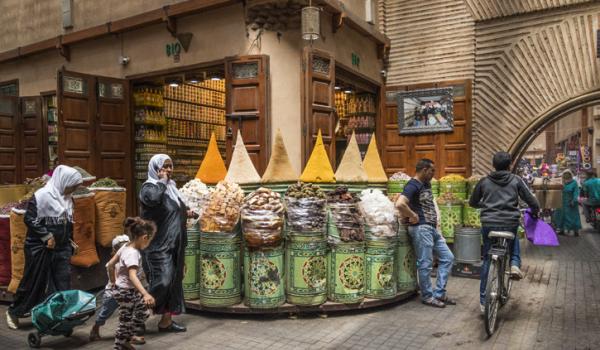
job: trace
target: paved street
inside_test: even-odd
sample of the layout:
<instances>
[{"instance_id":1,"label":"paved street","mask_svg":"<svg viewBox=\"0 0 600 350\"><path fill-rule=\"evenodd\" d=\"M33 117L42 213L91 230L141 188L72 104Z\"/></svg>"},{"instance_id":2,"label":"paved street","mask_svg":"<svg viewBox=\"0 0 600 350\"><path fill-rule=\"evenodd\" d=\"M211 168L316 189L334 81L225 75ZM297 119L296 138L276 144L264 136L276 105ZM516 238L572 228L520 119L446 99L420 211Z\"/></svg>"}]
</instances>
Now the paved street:
<instances>
[{"instance_id":1,"label":"paved street","mask_svg":"<svg viewBox=\"0 0 600 350\"><path fill-rule=\"evenodd\" d=\"M486 338L478 308L478 281L470 279L450 278L449 291L459 301L458 305L440 310L423 306L416 298L394 306L366 312L330 315L326 319L315 315L291 319L285 316L251 317L209 315L196 313L178 317L188 328L187 334L165 335L155 333L157 320L154 316L147 323L150 330L147 336L148 344L137 349L394 349L445 349L449 348L478 349L591 349L600 347L600 235L585 232L581 237L560 237L561 244L559 248L534 247L527 242L523 243L524 268L527 272L527 278L513 286L513 298L501 312L499 329L491 339ZM76 330L72 338L54 337L44 338L42 347L49 349L109 349L112 344L112 335L116 321L114 317L103 330L104 341L88 344L87 337L91 323ZM3 319L0 323L0 342L2 349L20 349L26 347L27 330L9 331ZM7 305L0 305L3 316Z\"/></svg>"}]
</instances>

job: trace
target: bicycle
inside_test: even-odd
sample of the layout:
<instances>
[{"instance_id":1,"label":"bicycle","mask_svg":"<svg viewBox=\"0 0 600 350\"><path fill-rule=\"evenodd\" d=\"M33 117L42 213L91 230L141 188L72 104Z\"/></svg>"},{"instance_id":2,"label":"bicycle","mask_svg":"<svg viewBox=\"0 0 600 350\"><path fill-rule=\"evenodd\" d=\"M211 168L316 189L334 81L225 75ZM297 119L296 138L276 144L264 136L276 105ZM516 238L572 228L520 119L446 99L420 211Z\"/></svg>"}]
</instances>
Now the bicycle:
<instances>
[{"instance_id":1,"label":"bicycle","mask_svg":"<svg viewBox=\"0 0 600 350\"><path fill-rule=\"evenodd\" d=\"M513 239L518 239L512 232L496 231L489 232L489 238L492 240L489 252L490 262L486 288L485 297L485 308L484 315L485 327L488 337L492 335L495 329L498 310L508 302L513 281L510 274L510 244Z\"/></svg>"}]
</instances>

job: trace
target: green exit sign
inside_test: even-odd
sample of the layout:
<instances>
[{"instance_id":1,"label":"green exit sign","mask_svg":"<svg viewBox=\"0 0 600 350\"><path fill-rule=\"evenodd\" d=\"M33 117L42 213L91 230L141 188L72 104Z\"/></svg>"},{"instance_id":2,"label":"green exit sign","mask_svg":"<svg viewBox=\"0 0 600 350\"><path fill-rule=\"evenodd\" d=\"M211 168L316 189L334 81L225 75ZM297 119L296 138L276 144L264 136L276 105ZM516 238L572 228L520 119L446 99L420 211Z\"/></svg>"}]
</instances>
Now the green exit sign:
<instances>
[{"instance_id":1,"label":"green exit sign","mask_svg":"<svg viewBox=\"0 0 600 350\"><path fill-rule=\"evenodd\" d=\"M356 53L352 53L352 66L354 66L358 68L360 68L360 58Z\"/></svg>"}]
</instances>

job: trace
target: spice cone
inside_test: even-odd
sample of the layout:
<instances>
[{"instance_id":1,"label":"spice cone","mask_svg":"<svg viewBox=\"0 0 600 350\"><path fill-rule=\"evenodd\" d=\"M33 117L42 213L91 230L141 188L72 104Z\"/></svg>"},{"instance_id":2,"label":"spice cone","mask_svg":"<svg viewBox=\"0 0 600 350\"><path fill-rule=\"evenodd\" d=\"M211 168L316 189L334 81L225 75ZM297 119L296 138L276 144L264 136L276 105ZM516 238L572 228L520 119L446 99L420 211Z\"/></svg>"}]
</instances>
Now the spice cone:
<instances>
[{"instance_id":1,"label":"spice cone","mask_svg":"<svg viewBox=\"0 0 600 350\"><path fill-rule=\"evenodd\" d=\"M345 151L341 161L335 174L336 181L344 183L367 182L367 174L363 168L361 156L357 141L353 132L346 150Z\"/></svg>"},{"instance_id":2,"label":"spice cone","mask_svg":"<svg viewBox=\"0 0 600 350\"><path fill-rule=\"evenodd\" d=\"M196 178L207 184L213 185L224 179L227 174L227 170L218 148L216 140L215 133L213 132L204 158L196 175Z\"/></svg>"},{"instance_id":3,"label":"spice cone","mask_svg":"<svg viewBox=\"0 0 600 350\"><path fill-rule=\"evenodd\" d=\"M232 156L229 168L225 180L229 182L233 182L239 184L251 184L260 182L260 177L253 164L248 153L239 130L238 129L236 144Z\"/></svg>"},{"instance_id":4,"label":"spice cone","mask_svg":"<svg viewBox=\"0 0 600 350\"><path fill-rule=\"evenodd\" d=\"M318 136L312 153L300 178L300 180L304 182L323 183L332 183L336 182L335 176L324 145L320 129L319 128Z\"/></svg>"},{"instance_id":5,"label":"spice cone","mask_svg":"<svg viewBox=\"0 0 600 350\"><path fill-rule=\"evenodd\" d=\"M267 168L261 180L262 183L278 183L295 182L298 180L298 176L296 172L293 168L288 155L280 130L278 129L276 134L272 152Z\"/></svg>"},{"instance_id":6,"label":"spice cone","mask_svg":"<svg viewBox=\"0 0 600 350\"><path fill-rule=\"evenodd\" d=\"M363 167L367 175L368 181L370 183L384 183L388 181L388 177L382 164L380 156L378 150L376 141L375 134L373 134L370 141L363 163Z\"/></svg>"}]
</instances>

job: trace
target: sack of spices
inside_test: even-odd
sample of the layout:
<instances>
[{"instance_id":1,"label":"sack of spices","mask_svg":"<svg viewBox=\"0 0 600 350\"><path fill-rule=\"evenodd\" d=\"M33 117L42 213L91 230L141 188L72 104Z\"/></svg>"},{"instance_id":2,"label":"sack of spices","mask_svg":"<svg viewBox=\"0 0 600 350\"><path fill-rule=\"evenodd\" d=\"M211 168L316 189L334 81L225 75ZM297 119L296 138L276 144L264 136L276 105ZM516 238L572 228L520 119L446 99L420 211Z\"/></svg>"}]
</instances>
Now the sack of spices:
<instances>
[{"instance_id":1,"label":"sack of spices","mask_svg":"<svg viewBox=\"0 0 600 350\"><path fill-rule=\"evenodd\" d=\"M226 233L234 231L239 221L241 208L244 198L243 190L237 184L224 181L220 181L215 188L211 190L209 201L205 204L202 216L200 222L202 232Z\"/></svg>"},{"instance_id":2,"label":"sack of spices","mask_svg":"<svg viewBox=\"0 0 600 350\"><path fill-rule=\"evenodd\" d=\"M347 186L339 186L333 191L328 193L327 200L331 215L331 223L337 232L329 232L330 236L333 240L340 239L345 242L356 241L363 241L364 237L363 218L357 204L358 200L353 194L349 192Z\"/></svg>"},{"instance_id":3,"label":"sack of spices","mask_svg":"<svg viewBox=\"0 0 600 350\"><path fill-rule=\"evenodd\" d=\"M251 248L259 248L263 247L276 246L281 242L284 219L284 208L282 203L280 194L268 189L262 187L257 190L246 197L242 209L241 216L243 236L247 246Z\"/></svg>"},{"instance_id":4,"label":"sack of spices","mask_svg":"<svg viewBox=\"0 0 600 350\"><path fill-rule=\"evenodd\" d=\"M99 258L96 250L95 219L95 195L91 193L84 195L73 195L73 241L79 246L79 252L71 257L71 264L78 266L87 268L99 263Z\"/></svg>"},{"instance_id":5,"label":"sack of spices","mask_svg":"<svg viewBox=\"0 0 600 350\"><path fill-rule=\"evenodd\" d=\"M326 194L316 185L299 182L296 184L289 186L285 196L286 211L286 218L287 228L292 231L300 232L323 231L326 223Z\"/></svg>"},{"instance_id":6,"label":"sack of spices","mask_svg":"<svg viewBox=\"0 0 600 350\"><path fill-rule=\"evenodd\" d=\"M114 180L107 178L99 180L90 186L89 190L95 194L95 230L96 242L104 247L111 247L113 239L123 231L122 226L126 216L126 189L119 186Z\"/></svg>"},{"instance_id":7,"label":"sack of spices","mask_svg":"<svg viewBox=\"0 0 600 350\"><path fill-rule=\"evenodd\" d=\"M359 207L368 227L368 231L367 234L373 237L386 237L390 238L396 236L398 231L398 223L397 212L392 201L379 190L375 189L362 190L360 197Z\"/></svg>"},{"instance_id":8,"label":"sack of spices","mask_svg":"<svg viewBox=\"0 0 600 350\"><path fill-rule=\"evenodd\" d=\"M11 261L10 238L10 215L6 215L6 213L2 213L0 216L0 285L4 286L10 284L11 274Z\"/></svg>"},{"instance_id":9,"label":"sack of spices","mask_svg":"<svg viewBox=\"0 0 600 350\"><path fill-rule=\"evenodd\" d=\"M27 228L24 222L24 218L25 210L17 209L12 209L10 216L10 229L11 237L10 241L11 249L11 280L7 290L12 293L15 293L23 276L25 259L24 246L27 232Z\"/></svg>"}]
</instances>

